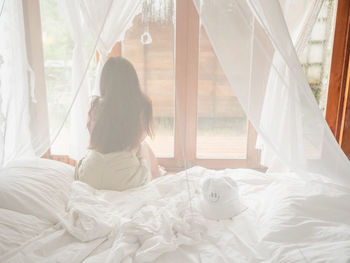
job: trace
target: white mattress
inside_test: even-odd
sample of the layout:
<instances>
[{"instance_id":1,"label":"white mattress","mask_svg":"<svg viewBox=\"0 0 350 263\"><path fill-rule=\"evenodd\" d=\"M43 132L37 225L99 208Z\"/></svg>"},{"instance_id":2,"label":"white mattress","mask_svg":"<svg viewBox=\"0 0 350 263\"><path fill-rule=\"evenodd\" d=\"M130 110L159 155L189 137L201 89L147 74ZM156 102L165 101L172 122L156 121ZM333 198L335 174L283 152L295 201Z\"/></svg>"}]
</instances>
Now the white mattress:
<instances>
[{"instance_id":1,"label":"white mattress","mask_svg":"<svg viewBox=\"0 0 350 263\"><path fill-rule=\"evenodd\" d=\"M232 176L238 184L242 200L249 208L231 220L214 221L205 219L196 205L200 192L200 181L206 173L214 173L199 166L185 172L160 178L141 188L125 192L97 191L80 182L71 183L70 195L65 212L57 211L58 224L45 219L4 209L0 210L0 262L196 262L340 262L350 262L350 190L333 184L323 182L316 177L307 179L294 174L282 174L270 176L251 170L242 169L218 171L214 172ZM186 186L189 179L191 202Z\"/></svg>"}]
</instances>

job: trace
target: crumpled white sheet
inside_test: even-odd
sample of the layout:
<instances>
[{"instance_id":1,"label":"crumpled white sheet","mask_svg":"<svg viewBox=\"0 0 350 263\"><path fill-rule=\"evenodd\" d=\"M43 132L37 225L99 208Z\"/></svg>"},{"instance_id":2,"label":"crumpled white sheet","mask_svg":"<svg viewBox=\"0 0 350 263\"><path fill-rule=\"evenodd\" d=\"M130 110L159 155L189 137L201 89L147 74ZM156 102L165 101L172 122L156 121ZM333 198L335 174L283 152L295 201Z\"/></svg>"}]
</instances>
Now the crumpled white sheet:
<instances>
[{"instance_id":1,"label":"crumpled white sheet","mask_svg":"<svg viewBox=\"0 0 350 263\"><path fill-rule=\"evenodd\" d=\"M247 210L231 220L214 221L205 219L198 210L197 203L200 192L199 183L204 174L215 172L197 167L187 171L188 177L183 173L160 178L143 187L125 192L97 191L80 182L72 183L71 196L67 205L67 214L61 218L61 223L44 232L36 237L19 251L12 253L10 257L4 258L4 262L157 262L326 262L350 262L350 190L338 186L324 183L316 178L309 179L291 174L268 176L255 171L243 169L214 171L218 174L226 174L232 176L238 184L243 202L248 206ZM190 196L187 191L185 178L189 178Z\"/></svg>"},{"instance_id":2,"label":"crumpled white sheet","mask_svg":"<svg viewBox=\"0 0 350 263\"><path fill-rule=\"evenodd\" d=\"M132 259L137 262L154 262L160 255L175 250L182 245L194 245L201 240L201 233L206 231L205 224L201 218L190 213L187 191L182 191L176 196L165 197L160 195L155 185L131 191L127 194L120 192L97 191L82 182L73 182L72 187L72 195L67 206L68 213L62 220L62 224L68 232L81 241L91 241L98 238L105 237L112 239L113 243L104 262L127 262Z\"/></svg>"}]
</instances>

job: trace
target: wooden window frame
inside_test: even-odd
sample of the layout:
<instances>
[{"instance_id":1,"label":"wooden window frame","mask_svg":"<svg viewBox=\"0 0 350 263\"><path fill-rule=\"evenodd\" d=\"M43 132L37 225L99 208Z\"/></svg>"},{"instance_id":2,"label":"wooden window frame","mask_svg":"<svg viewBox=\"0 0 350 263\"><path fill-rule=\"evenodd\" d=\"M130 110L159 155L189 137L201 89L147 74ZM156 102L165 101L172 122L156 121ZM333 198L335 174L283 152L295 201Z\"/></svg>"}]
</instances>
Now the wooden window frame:
<instances>
[{"instance_id":1,"label":"wooden window frame","mask_svg":"<svg viewBox=\"0 0 350 263\"><path fill-rule=\"evenodd\" d=\"M326 120L336 139L346 154L350 159L350 98L349 94L350 78L350 67L349 63L350 59L350 0L338 0L338 4L336 18L336 22L334 36L333 49L331 66L329 84L326 113Z\"/></svg>"},{"instance_id":2,"label":"wooden window frame","mask_svg":"<svg viewBox=\"0 0 350 263\"><path fill-rule=\"evenodd\" d=\"M212 169L235 168L261 168L259 161L260 157L258 152L255 148L256 138L256 133L251 124L248 125L247 154L247 158L243 159L227 159L197 158L197 115L199 52L200 23L198 13L192 1L184 0L176 0L176 51L175 74L175 118L174 151L174 158L158 158L159 163L170 170L182 170L197 165Z\"/></svg>"}]
</instances>

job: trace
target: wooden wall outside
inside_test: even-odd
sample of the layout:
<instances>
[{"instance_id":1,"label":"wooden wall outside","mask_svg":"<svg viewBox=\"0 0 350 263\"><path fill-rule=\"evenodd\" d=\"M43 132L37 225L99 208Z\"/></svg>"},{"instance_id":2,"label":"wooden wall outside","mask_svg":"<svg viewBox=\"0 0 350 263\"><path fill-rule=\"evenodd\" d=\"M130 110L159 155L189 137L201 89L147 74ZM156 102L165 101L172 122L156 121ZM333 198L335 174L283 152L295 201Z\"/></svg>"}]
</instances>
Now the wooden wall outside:
<instances>
[{"instance_id":1,"label":"wooden wall outside","mask_svg":"<svg viewBox=\"0 0 350 263\"><path fill-rule=\"evenodd\" d=\"M140 38L145 29L140 16L135 19L133 27L127 33L126 38L123 43L122 54L133 63L138 73L141 84L152 99L154 108L155 116L164 117L174 117L174 112L175 80L174 68L175 54L174 42L175 42L174 28L171 21L165 24L157 23L150 23L149 30L153 41L151 45L141 45ZM199 81L198 114L199 117L244 117L244 113L239 104L222 70L204 30L201 30L200 47L199 72L198 81Z\"/></svg>"}]
</instances>

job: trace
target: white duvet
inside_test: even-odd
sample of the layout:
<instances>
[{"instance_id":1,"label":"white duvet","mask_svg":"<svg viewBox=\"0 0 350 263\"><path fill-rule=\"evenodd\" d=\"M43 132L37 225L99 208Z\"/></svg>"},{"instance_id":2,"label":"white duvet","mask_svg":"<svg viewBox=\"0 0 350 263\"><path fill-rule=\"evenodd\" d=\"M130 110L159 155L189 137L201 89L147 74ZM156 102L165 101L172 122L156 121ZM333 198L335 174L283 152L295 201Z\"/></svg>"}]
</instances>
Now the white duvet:
<instances>
[{"instance_id":1,"label":"white duvet","mask_svg":"<svg viewBox=\"0 0 350 263\"><path fill-rule=\"evenodd\" d=\"M316 177L309 179L294 174L266 175L252 170L238 169L233 170L213 171L195 167L185 172L160 178L141 188L125 192L97 191L80 182L69 184L70 195L64 211L57 210L58 223L31 215L0 209L0 262L169 262L341 262L350 262L350 190L336 185L323 182ZM200 193L200 181L208 173L220 173L232 176L239 186L241 199L249 208L231 220L214 221L205 219L200 213L197 204ZM187 180L189 180L190 194L187 192Z\"/></svg>"}]
</instances>

